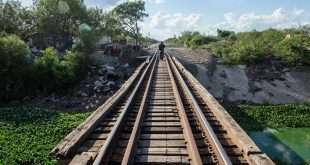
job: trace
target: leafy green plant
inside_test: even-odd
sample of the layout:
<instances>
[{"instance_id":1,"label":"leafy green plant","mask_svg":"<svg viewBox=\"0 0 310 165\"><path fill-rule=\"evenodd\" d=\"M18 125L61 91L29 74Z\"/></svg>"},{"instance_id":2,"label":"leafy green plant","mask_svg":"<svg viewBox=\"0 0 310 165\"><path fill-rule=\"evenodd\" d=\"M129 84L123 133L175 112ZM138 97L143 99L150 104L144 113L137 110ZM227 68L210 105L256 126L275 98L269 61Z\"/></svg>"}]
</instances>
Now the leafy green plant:
<instances>
[{"instance_id":1,"label":"leafy green plant","mask_svg":"<svg viewBox=\"0 0 310 165\"><path fill-rule=\"evenodd\" d=\"M37 86L42 89L49 91L54 91L59 92L68 89L75 84L78 80L78 75L82 73L85 68L87 62L86 58L83 54L76 52L66 51L64 60L59 60L57 51L53 48L47 48L46 50L41 52L43 56L41 58L37 58L34 62L36 79L37 81ZM43 85L42 82L47 82Z\"/></svg>"},{"instance_id":2,"label":"leafy green plant","mask_svg":"<svg viewBox=\"0 0 310 165\"><path fill-rule=\"evenodd\" d=\"M58 160L54 157L49 155L49 153L56 144L67 134L90 115L90 113L72 114L68 114L42 109L34 108L36 109L14 108L0 108L0 164L56 164Z\"/></svg>"},{"instance_id":3,"label":"leafy green plant","mask_svg":"<svg viewBox=\"0 0 310 165\"><path fill-rule=\"evenodd\" d=\"M28 91L24 90L26 85L23 81L27 76L30 72L31 67L30 69L29 64L31 63L27 60L27 56L30 51L28 45L17 36L13 35L5 36L1 37L0 38L0 94L0 100L9 100L15 96L20 96Z\"/></svg>"},{"instance_id":4,"label":"leafy green plant","mask_svg":"<svg viewBox=\"0 0 310 165\"><path fill-rule=\"evenodd\" d=\"M310 65L310 38L308 34L291 34L290 37L282 40L275 46L276 53L282 57L285 61L286 63L296 65L301 65L303 64Z\"/></svg>"},{"instance_id":5,"label":"leafy green plant","mask_svg":"<svg viewBox=\"0 0 310 165\"><path fill-rule=\"evenodd\" d=\"M243 128L247 130L256 130L263 129L267 127L275 128L288 127L310 127L310 105L286 104L288 105L247 105L227 106L226 109L231 115L240 125Z\"/></svg>"}]
</instances>

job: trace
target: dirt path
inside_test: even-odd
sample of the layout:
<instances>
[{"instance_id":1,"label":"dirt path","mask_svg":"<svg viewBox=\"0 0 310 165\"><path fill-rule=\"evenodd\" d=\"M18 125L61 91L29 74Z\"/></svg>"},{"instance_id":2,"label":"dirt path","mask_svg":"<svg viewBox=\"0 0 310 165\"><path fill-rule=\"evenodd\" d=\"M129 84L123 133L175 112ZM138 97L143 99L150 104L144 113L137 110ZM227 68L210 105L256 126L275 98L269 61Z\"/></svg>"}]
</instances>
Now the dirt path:
<instances>
[{"instance_id":1,"label":"dirt path","mask_svg":"<svg viewBox=\"0 0 310 165\"><path fill-rule=\"evenodd\" d=\"M168 51L171 55L176 56L182 63L219 101L239 102L258 103L256 104L269 103L275 104L292 103L297 103L310 102L310 68L297 69L284 67L280 63L273 59L269 59L259 64L246 66L246 65L227 66L218 62L216 58L207 50L190 50L186 48L169 48Z\"/></svg>"}]
</instances>

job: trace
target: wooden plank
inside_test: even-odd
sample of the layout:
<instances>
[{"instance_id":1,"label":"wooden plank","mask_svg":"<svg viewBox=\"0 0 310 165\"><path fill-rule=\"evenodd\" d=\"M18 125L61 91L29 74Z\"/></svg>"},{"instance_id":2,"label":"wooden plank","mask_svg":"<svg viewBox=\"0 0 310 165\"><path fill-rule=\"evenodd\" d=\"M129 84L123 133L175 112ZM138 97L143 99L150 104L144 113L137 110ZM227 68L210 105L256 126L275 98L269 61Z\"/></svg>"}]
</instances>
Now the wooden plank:
<instances>
[{"instance_id":1,"label":"wooden plank","mask_svg":"<svg viewBox=\"0 0 310 165\"><path fill-rule=\"evenodd\" d=\"M146 110L146 112L151 113L162 113L173 112L173 113L177 112L177 110L171 109L150 109Z\"/></svg>"},{"instance_id":2,"label":"wooden plank","mask_svg":"<svg viewBox=\"0 0 310 165\"><path fill-rule=\"evenodd\" d=\"M161 117L148 117L143 120L146 122L150 122L161 121L165 122L166 121L180 121L180 119L175 117L165 117L159 116Z\"/></svg>"},{"instance_id":3,"label":"wooden plank","mask_svg":"<svg viewBox=\"0 0 310 165\"><path fill-rule=\"evenodd\" d=\"M78 155L77 154L69 164L70 165L87 165L91 164L91 163L93 160L96 154L97 153L91 152L83 152L82 154Z\"/></svg>"},{"instance_id":4,"label":"wooden plank","mask_svg":"<svg viewBox=\"0 0 310 165\"><path fill-rule=\"evenodd\" d=\"M146 113L145 117L165 117L163 116L170 117L178 117L178 113L176 112L172 113L168 112L169 113Z\"/></svg>"},{"instance_id":5,"label":"wooden plank","mask_svg":"<svg viewBox=\"0 0 310 165\"><path fill-rule=\"evenodd\" d=\"M173 110L177 110L177 107L175 106L168 106L170 105L164 106L160 106L152 105L154 106L151 105L147 106L146 110L147 108L147 110L154 109L162 109Z\"/></svg>"},{"instance_id":6,"label":"wooden plank","mask_svg":"<svg viewBox=\"0 0 310 165\"><path fill-rule=\"evenodd\" d=\"M202 162L205 164L215 164L215 162L212 158L208 156L209 157L202 157Z\"/></svg>"},{"instance_id":7,"label":"wooden plank","mask_svg":"<svg viewBox=\"0 0 310 165\"><path fill-rule=\"evenodd\" d=\"M85 152L98 152L101 147L99 146L83 146L79 147L76 151L80 153Z\"/></svg>"},{"instance_id":8,"label":"wooden plank","mask_svg":"<svg viewBox=\"0 0 310 165\"><path fill-rule=\"evenodd\" d=\"M139 147L136 154L139 155L161 155L178 156L188 156L188 153L186 148L143 148Z\"/></svg>"},{"instance_id":9,"label":"wooden plank","mask_svg":"<svg viewBox=\"0 0 310 165\"><path fill-rule=\"evenodd\" d=\"M176 99L172 96L150 96L149 99L152 100L156 100L154 99L159 100L174 100Z\"/></svg>"},{"instance_id":10,"label":"wooden plank","mask_svg":"<svg viewBox=\"0 0 310 165\"><path fill-rule=\"evenodd\" d=\"M173 95L173 92L171 91L163 91L159 92L158 90L158 92L150 91L150 95L153 96L169 96Z\"/></svg>"},{"instance_id":11,"label":"wooden plank","mask_svg":"<svg viewBox=\"0 0 310 165\"><path fill-rule=\"evenodd\" d=\"M182 128L180 127L143 127L142 130L143 133L147 133L160 134L166 133L167 134L175 134L182 133Z\"/></svg>"},{"instance_id":12,"label":"wooden plank","mask_svg":"<svg viewBox=\"0 0 310 165\"><path fill-rule=\"evenodd\" d=\"M163 127L172 126L176 126L181 127L181 123L179 122L145 122L144 121L143 126L147 126L151 127L152 126Z\"/></svg>"},{"instance_id":13,"label":"wooden plank","mask_svg":"<svg viewBox=\"0 0 310 165\"><path fill-rule=\"evenodd\" d=\"M272 160L265 154L250 154L248 159L250 159L248 160L252 163L250 164L257 165L270 165L274 164Z\"/></svg>"},{"instance_id":14,"label":"wooden plank","mask_svg":"<svg viewBox=\"0 0 310 165\"><path fill-rule=\"evenodd\" d=\"M140 137L141 140L184 140L184 135L182 134L141 134Z\"/></svg>"},{"instance_id":15,"label":"wooden plank","mask_svg":"<svg viewBox=\"0 0 310 165\"><path fill-rule=\"evenodd\" d=\"M91 136L88 137L89 140L96 140L94 139L101 140L105 140L108 136L108 134L93 133L89 135Z\"/></svg>"},{"instance_id":16,"label":"wooden plank","mask_svg":"<svg viewBox=\"0 0 310 165\"><path fill-rule=\"evenodd\" d=\"M75 129L71 132L63 139L61 140L51 152L52 155L55 155L65 157L75 149L78 145L80 143L87 138L87 136L92 132L90 131L94 130L99 123L116 105L119 102L129 89L129 88L137 78L140 78L138 76L142 71L144 67L149 61L148 59L147 61L142 63L137 69L131 77L122 85L120 89L101 106L95 111L82 123Z\"/></svg>"},{"instance_id":17,"label":"wooden plank","mask_svg":"<svg viewBox=\"0 0 310 165\"><path fill-rule=\"evenodd\" d=\"M161 156L155 155L137 155L135 159L135 163L140 164L147 164L156 163L173 164L189 164L189 157L185 156L169 156L159 155Z\"/></svg>"},{"instance_id":18,"label":"wooden plank","mask_svg":"<svg viewBox=\"0 0 310 165\"><path fill-rule=\"evenodd\" d=\"M139 147L144 147L148 148L146 147L157 148L177 148L182 147L186 148L186 145L184 140L140 140L139 143Z\"/></svg>"},{"instance_id":19,"label":"wooden plank","mask_svg":"<svg viewBox=\"0 0 310 165\"><path fill-rule=\"evenodd\" d=\"M85 140L81 146L86 146L95 147L93 146L97 147L101 147L101 143L102 144L106 141L104 140L86 140L86 142Z\"/></svg>"}]
</instances>

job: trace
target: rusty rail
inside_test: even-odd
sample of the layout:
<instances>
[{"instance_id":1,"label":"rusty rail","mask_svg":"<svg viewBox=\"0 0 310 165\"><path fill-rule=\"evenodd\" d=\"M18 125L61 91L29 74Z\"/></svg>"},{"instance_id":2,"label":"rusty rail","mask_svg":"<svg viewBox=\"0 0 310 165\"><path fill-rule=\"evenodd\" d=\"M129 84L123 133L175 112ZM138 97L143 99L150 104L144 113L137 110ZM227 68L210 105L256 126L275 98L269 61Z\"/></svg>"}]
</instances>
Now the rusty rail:
<instances>
[{"instance_id":1,"label":"rusty rail","mask_svg":"<svg viewBox=\"0 0 310 165\"><path fill-rule=\"evenodd\" d=\"M141 129L142 120L143 120L145 112L146 103L150 88L151 83L153 78L154 71L158 57L159 56L155 55L155 62L150 73L149 80L148 78L147 86L144 93L141 105L139 109L136 121L135 121L133 129L127 146L122 163L122 165L133 164L133 157L135 153L137 137L140 135Z\"/></svg>"},{"instance_id":2,"label":"rusty rail","mask_svg":"<svg viewBox=\"0 0 310 165\"><path fill-rule=\"evenodd\" d=\"M168 68L169 75L172 82L173 92L175 96L178 110L179 115L181 122L181 123L184 129L183 130L186 142L188 143L186 143L189 153L189 155L192 161L191 160L191 164L195 165L199 165L203 164L199 153L198 148L195 141L193 133L192 133L190 125L185 111L182 102L179 92L177 88L177 85L174 79L171 68L167 59L166 61Z\"/></svg>"},{"instance_id":3,"label":"rusty rail","mask_svg":"<svg viewBox=\"0 0 310 165\"><path fill-rule=\"evenodd\" d=\"M219 154L219 158L220 158L222 163L226 165L231 165L232 163L229 158L219 140L215 134L209 123L203 113L194 97L190 91L184 80L173 63L171 63L171 59L169 54L168 57L168 58L178 78L181 83L183 88L186 92L189 97L193 107L196 109L196 113L198 114L200 122L203 123L203 128L212 141L214 146Z\"/></svg>"},{"instance_id":4,"label":"rusty rail","mask_svg":"<svg viewBox=\"0 0 310 165\"><path fill-rule=\"evenodd\" d=\"M132 101L137 93L138 90L141 86L142 82L145 78L148 71L152 63L153 63L157 60L156 56L153 56L152 61L151 59L150 63L144 71L138 83L131 94L128 101L125 106L114 126L106 140L102 146L93 164L94 165L98 165L102 164L102 160L109 154L108 148L109 149L112 143L116 137L117 133L119 130L126 114L128 111L129 107L132 103L134 101Z\"/></svg>"}]
</instances>

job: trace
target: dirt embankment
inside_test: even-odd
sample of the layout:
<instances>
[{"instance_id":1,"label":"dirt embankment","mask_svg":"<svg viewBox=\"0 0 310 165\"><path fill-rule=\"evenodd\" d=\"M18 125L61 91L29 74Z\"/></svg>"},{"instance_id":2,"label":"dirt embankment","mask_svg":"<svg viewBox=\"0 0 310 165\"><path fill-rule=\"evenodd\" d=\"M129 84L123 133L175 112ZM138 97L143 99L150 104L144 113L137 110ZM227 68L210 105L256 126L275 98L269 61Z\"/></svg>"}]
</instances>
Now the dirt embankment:
<instances>
[{"instance_id":1,"label":"dirt embankment","mask_svg":"<svg viewBox=\"0 0 310 165\"><path fill-rule=\"evenodd\" d=\"M220 101L239 102L244 102L260 104L265 103L279 104L290 103L299 103L310 102L310 68L305 68L307 67L297 69L284 67L277 59L267 59L261 63L254 65L243 65L227 66L218 62L218 60L207 50L191 50L184 48L169 48L168 51L171 55L176 56L180 61L200 82L207 89Z\"/></svg>"}]
</instances>

